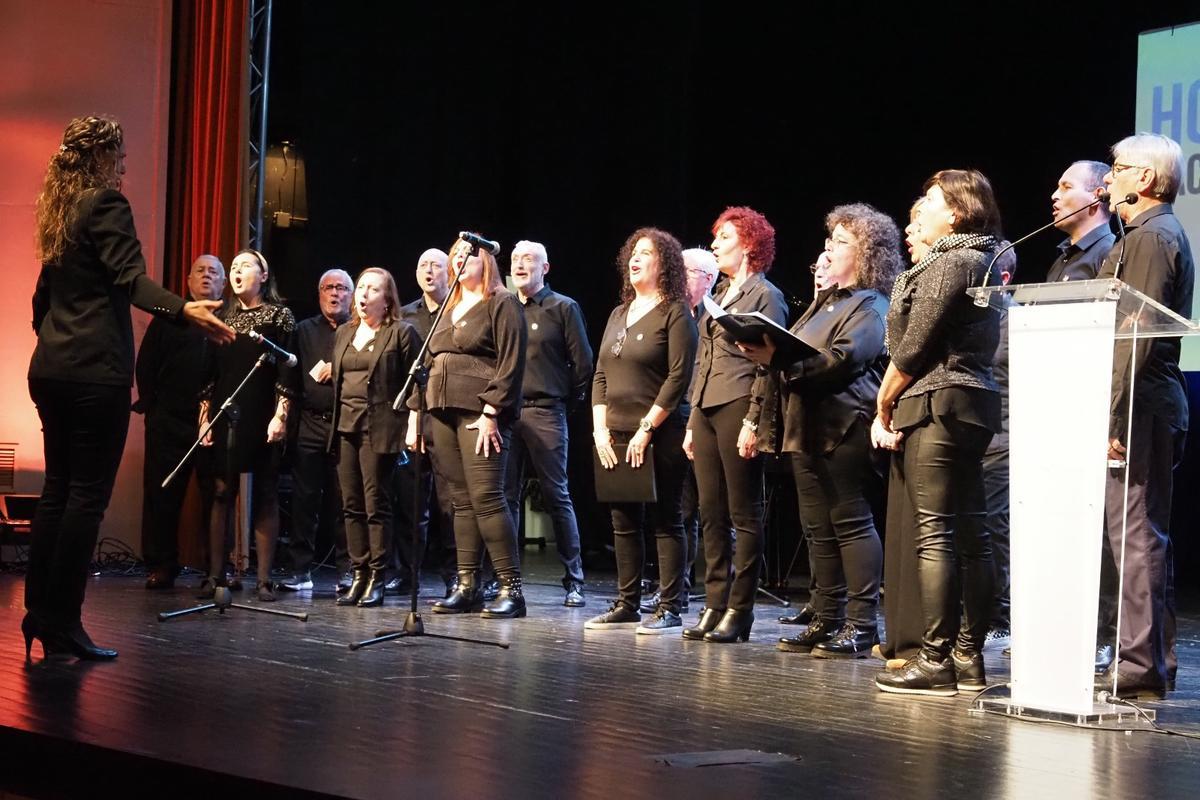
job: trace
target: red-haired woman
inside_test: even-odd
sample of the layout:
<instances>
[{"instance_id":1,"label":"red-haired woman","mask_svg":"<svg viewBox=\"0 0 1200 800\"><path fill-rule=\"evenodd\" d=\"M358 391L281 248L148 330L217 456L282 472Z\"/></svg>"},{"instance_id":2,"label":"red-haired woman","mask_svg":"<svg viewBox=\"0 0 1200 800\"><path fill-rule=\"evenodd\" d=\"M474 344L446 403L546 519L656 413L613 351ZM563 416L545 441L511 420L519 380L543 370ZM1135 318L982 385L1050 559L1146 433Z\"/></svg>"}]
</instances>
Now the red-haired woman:
<instances>
[{"instance_id":1,"label":"red-haired woman","mask_svg":"<svg viewBox=\"0 0 1200 800\"><path fill-rule=\"evenodd\" d=\"M486 251L475 254L471 245L459 239L450 250L449 262L459 279L447 300L445 313L431 336L426 362L430 369L426 394L429 434L437 448L439 469L450 484L458 559L459 585L450 596L433 604L436 613L464 613L481 610L484 618L525 617L526 606L522 591L516 529L503 490L512 423L520 415L527 335L520 301L505 289L495 258ZM485 545L502 589L496 600L484 608L479 576L482 551ZM410 418L406 442L411 449L422 446L418 397L409 397Z\"/></svg>"},{"instance_id":2,"label":"red-haired woman","mask_svg":"<svg viewBox=\"0 0 1200 800\"><path fill-rule=\"evenodd\" d=\"M620 503L611 507L617 565L619 597L609 610L584 624L587 629L616 629L636 626L639 634L664 634L682 626L680 594L683 586L684 552L682 497L686 468L682 445L686 420L680 406L692 375L697 335L694 321L686 302L686 275L681 246L672 235L656 229L643 227L628 238L617 259L623 282L620 304L612 312L603 335L592 388L594 443L603 468L612 469L621 457L634 468L641 468L649 445L654 443L653 463L657 500L655 504ZM657 544L660 585L660 601L652 619L643 623L639 613L644 553L642 522L651 514Z\"/></svg>"},{"instance_id":3,"label":"red-haired woman","mask_svg":"<svg viewBox=\"0 0 1200 800\"><path fill-rule=\"evenodd\" d=\"M391 273L373 266L362 271L355 286L351 320L336 330L332 361L333 415L328 445L336 450L348 548L354 576L349 590L337 599L337 605L379 606L383 604L387 557L390 550L392 509L389 489L397 454L404 448L404 419L392 407L419 348L415 332L410 324L399 319L399 294Z\"/></svg>"},{"instance_id":4,"label":"red-haired woman","mask_svg":"<svg viewBox=\"0 0 1200 800\"><path fill-rule=\"evenodd\" d=\"M764 542L763 464L756 445L761 403L750 392L760 369L737 346L735 340L704 311L699 318L699 348L690 399L692 407L683 449L695 466L706 563L706 606L696 625L683 631L684 638L724 643L748 640ZM787 304L781 292L763 276L772 267L775 251L775 230L762 214L748 207L728 207L714 223L712 249L721 275L712 292L716 303L731 313L760 313L782 326L787 326Z\"/></svg>"}]
</instances>

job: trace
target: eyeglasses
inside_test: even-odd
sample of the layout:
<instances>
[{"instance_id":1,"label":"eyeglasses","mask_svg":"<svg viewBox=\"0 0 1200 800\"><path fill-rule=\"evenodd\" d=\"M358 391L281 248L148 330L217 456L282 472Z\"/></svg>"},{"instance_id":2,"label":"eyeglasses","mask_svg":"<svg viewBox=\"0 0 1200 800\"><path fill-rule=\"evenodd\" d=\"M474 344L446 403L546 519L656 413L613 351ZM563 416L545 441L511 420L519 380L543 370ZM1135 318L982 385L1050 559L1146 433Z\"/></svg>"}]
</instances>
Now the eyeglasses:
<instances>
[{"instance_id":1,"label":"eyeglasses","mask_svg":"<svg viewBox=\"0 0 1200 800\"><path fill-rule=\"evenodd\" d=\"M824 245L825 250L831 250L834 246L843 247L852 246L853 242L849 240L833 238L825 238Z\"/></svg>"},{"instance_id":2,"label":"eyeglasses","mask_svg":"<svg viewBox=\"0 0 1200 800\"><path fill-rule=\"evenodd\" d=\"M1130 169L1147 169L1150 167L1139 165L1133 165L1117 163L1114 163L1110 171L1114 177L1121 172Z\"/></svg>"},{"instance_id":3,"label":"eyeglasses","mask_svg":"<svg viewBox=\"0 0 1200 800\"><path fill-rule=\"evenodd\" d=\"M627 337L627 329L623 328L617 335L616 340L612 346L611 351L614 357L620 357L623 347Z\"/></svg>"},{"instance_id":4,"label":"eyeglasses","mask_svg":"<svg viewBox=\"0 0 1200 800\"><path fill-rule=\"evenodd\" d=\"M350 293L351 288L342 284L326 284L319 287L322 292L330 293L341 292Z\"/></svg>"}]
</instances>

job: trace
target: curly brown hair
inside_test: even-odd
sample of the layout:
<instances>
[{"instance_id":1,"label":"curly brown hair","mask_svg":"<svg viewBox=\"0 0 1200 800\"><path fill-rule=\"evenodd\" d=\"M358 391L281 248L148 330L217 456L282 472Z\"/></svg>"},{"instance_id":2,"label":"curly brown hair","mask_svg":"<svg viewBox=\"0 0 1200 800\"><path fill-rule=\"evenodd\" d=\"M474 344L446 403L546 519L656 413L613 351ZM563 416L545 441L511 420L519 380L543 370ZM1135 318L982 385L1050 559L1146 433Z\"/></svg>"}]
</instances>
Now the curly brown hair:
<instances>
[{"instance_id":1,"label":"curly brown hair","mask_svg":"<svg viewBox=\"0 0 1200 800\"><path fill-rule=\"evenodd\" d=\"M649 239L659 260L658 288L666 302L683 302L686 295L686 271L680 242L671 234L656 228L644 227L637 230L626 240L619 253L616 264L622 280L621 297L622 303L629 304L635 298L635 292L629 280L629 262L638 241L644 238Z\"/></svg>"},{"instance_id":2,"label":"curly brown hair","mask_svg":"<svg viewBox=\"0 0 1200 800\"><path fill-rule=\"evenodd\" d=\"M728 207L713 224L711 231L714 236L725 222L730 222L737 232L739 242L744 250L750 272L766 273L771 268L775 255L775 230L764 215L750 207Z\"/></svg>"},{"instance_id":3,"label":"curly brown hair","mask_svg":"<svg viewBox=\"0 0 1200 800\"><path fill-rule=\"evenodd\" d=\"M73 119L66 128L59 149L51 156L36 206L36 252L43 263L58 263L71 240L71 231L77 218L80 197L86 190L102 188L120 189L119 155L123 142L123 131L118 121L108 116L87 116Z\"/></svg>"},{"instance_id":4,"label":"curly brown hair","mask_svg":"<svg viewBox=\"0 0 1200 800\"><path fill-rule=\"evenodd\" d=\"M831 236L836 226L841 225L854 237L858 284L863 287L878 290L886 295L890 293L896 276L904 267L904 259L900 249L900 234L896 224L890 217L864 202L836 206L825 218L827 233Z\"/></svg>"}]
</instances>

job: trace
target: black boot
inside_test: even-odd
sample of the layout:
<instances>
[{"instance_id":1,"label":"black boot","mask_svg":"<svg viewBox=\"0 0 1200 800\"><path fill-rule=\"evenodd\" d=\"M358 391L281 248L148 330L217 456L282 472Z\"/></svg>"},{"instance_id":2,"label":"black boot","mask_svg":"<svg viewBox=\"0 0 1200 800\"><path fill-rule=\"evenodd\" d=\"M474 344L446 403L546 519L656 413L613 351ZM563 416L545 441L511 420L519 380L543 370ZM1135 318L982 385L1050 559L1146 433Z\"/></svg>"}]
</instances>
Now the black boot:
<instances>
[{"instance_id":1,"label":"black boot","mask_svg":"<svg viewBox=\"0 0 1200 800\"><path fill-rule=\"evenodd\" d=\"M694 627L685 628L682 633L683 638L691 640L703 640L708 632L716 628L725 612L723 609L719 609L705 608L700 617L697 623Z\"/></svg>"},{"instance_id":2,"label":"black boot","mask_svg":"<svg viewBox=\"0 0 1200 800\"><path fill-rule=\"evenodd\" d=\"M957 688L966 691L976 691L987 687L982 654L978 651L965 651L955 647L950 654L956 677Z\"/></svg>"},{"instance_id":3,"label":"black boot","mask_svg":"<svg viewBox=\"0 0 1200 800\"><path fill-rule=\"evenodd\" d=\"M784 637L779 639L777 649L785 652L810 653L816 644L831 639L835 631L840 627L841 623L828 623L819 616L814 618L805 630L795 637Z\"/></svg>"},{"instance_id":4,"label":"black boot","mask_svg":"<svg viewBox=\"0 0 1200 800\"><path fill-rule=\"evenodd\" d=\"M495 601L483 608L480 617L485 618L517 618L526 616L526 605L522 590L522 581L519 575L500 578L500 591Z\"/></svg>"},{"instance_id":5,"label":"black boot","mask_svg":"<svg viewBox=\"0 0 1200 800\"><path fill-rule=\"evenodd\" d=\"M704 641L712 643L725 643L744 642L748 641L754 619L753 612L749 610L729 609L725 613L716 627L704 636Z\"/></svg>"},{"instance_id":6,"label":"black boot","mask_svg":"<svg viewBox=\"0 0 1200 800\"><path fill-rule=\"evenodd\" d=\"M362 596L356 604L360 607L368 607L379 606L383 604L384 596L387 581L384 570L371 570L369 580L363 592Z\"/></svg>"},{"instance_id":7,"label":"black boot","mask_svg":"<svg viewBox=\"0 0 1200 800\"><path fill-rule=\"evenodd\" d=\"M848 622L829 640L816 644L812 650L812 656L820 658L864 658L870 655L872 647L880 642L876 627L860 627Z\"/></svg>"},{"instance_id":8,"label":"black boot","mask_svg":"<svg viewBox=\"0 0 1200 800\"><path fill-rule=\"evenodd\" d=\"M810 624L816 615L814 607L810 603L806 603L797 614L788 616L779 616L777 621L781 624L794 625L806 625Z\"/></svg>"},{"instance_id":9,"label":"black boot","mask_svg":"<svg viewBox=\"0 0 1200 800\"><path fill-rule=\"evenodd\" d=\"M51 632L43 630L42 639L44 647L48 644L52 653L69 653L79 659L93 661L106 661L116 659L119 653L114 649L102 648L94 644L80 623L76 623L68 629Z\"/></svg>"},{"instance_id":10,"label":"black boot","mask_svg":"<svg viewBox=\"0 0 1200 800\"><path fill-rule=\"evenodd\" d=\"M368 570L364 567L355 567L353 571L353 575L351 583L346 592L337 598L336 605L341 606L347 606L356 605L363 595L365 591L368 581Z\"/></svg>"},{"instance_id":11,"label":"black boot","mask_svg":"<svg viewBox=\"0 0 1200 800\"><path fill-rule=\"evenodd\" d=\"M478 582L478 573L474 571L459 571L458 576L458 584L452 593L446 598L435 602L432 607L433 613L450 614L471 613L480 611L483 606L483 600L480 593Z\"/></svg>"}]
</instances>

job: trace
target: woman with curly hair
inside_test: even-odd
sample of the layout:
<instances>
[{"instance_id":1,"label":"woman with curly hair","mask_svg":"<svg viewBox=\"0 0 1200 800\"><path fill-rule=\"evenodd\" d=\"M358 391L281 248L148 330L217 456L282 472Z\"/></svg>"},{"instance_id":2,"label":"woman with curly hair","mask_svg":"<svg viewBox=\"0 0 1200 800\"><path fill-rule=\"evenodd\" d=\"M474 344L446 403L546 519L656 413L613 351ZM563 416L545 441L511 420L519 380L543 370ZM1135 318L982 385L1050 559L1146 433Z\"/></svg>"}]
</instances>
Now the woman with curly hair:
<instances>
[{"instance_id":1,"label":"woman with curly hair","mask_svg":"<svg viewBox=\"0 0 1200 800\"><path fill-rule=\"evenodd\" d=\"M764 443L780 437L780 449L791 456L802 527L812 555L814 619L797 636L781 638L778 649L834 658L865 658L878 641L877 617L882 551L868 495L880 488L881 477L873 459L870 435L875 399L886 364L884 341L887 295L902 264L899 230L890 218L865 203L836 206L826 217L825 257L815 266L820 292L791 330L818 352L790 364L779 359L770 344L745 348L755 360L772 368L779 387L782 430L769 426L764 432Z\"/></svg>"},{"instance_id":2,"label":"woman with curly hair","mask_svg":"<svg viewBox=\"0 0 1200 800\"><path fill-rule=\"evenodd\" d=\"M682 626L680 608L685 565L681 498L687 465L682 449L686 421L679 407L691 379L697 344L696 325L687 306L685 268L680 243L668 233L650 227L635 230L622 247L617 263L622 277L621 303L612 312L603 335L592 388L594 442L603 469L613 469L621 457L634 469L642 467L648 445L654 442L653 467L658 501L647 509L645 504L629 503L613 504L611 510L618 572L619 596L608 611L586 622L586 629L637 627L637 633L660 634ZM644 555L642 520L649 510L657 541L661 601L651 620L643 624L639 612Z\"/></svg>"},{"instance_id":3,"label":"woman with curly hair","mask_svg":"<svg viewBox=\"0 0 1200 800\"><path fill-rule=\"evenodd\" d=\"M521 411L527 335L521 303L505 287L495 256L460 239L450 248L449 263L458 279L446 302L445 313L431 335L425 364L429 367L426 401L430 436L438 454L438 470L450 485L458 560L458 585L450 596L433 604L434 613L480 612L483 618L526 617L516 527L503 492L513 423ZM485 546L500 585L499 595L485 607L479 575ZM419 398L415 393L408 398L410 413L406 443L410 449L423 449Z\"/></svg>"},{"instance_id":4,"label":"woman with curly hair","mask_svg":"<svg viewBox=\"0 0 1200 800\"><path fill-rule=\"evenodd\" d=\"M761 404L751 391L759 369L737 346L735 340L705 311L699 317L699 349L690 399L692 408L683 445L686 456L694 461L706 564L706 606L696 625L683 631L683 638L725 643L748 640L753 622L753 609L764 545L763 463L756 446ZM787 324L787 305L782 293L763 276L772 266L775 250L775 230L763 215L748 207L729 207L714 221L712 249L721 276L713 290L715 302L732 313L760 313L782 326Z\"/></svg>"},{"instance_id":5,"label":"woman with curly hair","mask_svg":"<svg viewBox=\"0 0 1200 800\"><path fill-rule=\"evenodd\" d=\"M976 170L942 170L927 180L916 218L920 233L929 246L921 260L897 277L887 319L887 338L891 359L878 394L874 437L901 434L891 473L892 491L904 491L911 514L897 532L900 547L915 555L917 590L924 630L919 651L900 668L877 674L876 688L889 692L946 696L986 686L982 649L989 626L994 580L981 461L994 433L1001 430L1000 394L991 369L1000 335L997 309L976 306L965 290L982 282L1000 242L1000 216L989 181ZM885 608L887 628L896 624L890 602ZM888 582L888 596L905 589Z\"/></svg>"},{"instance_id":6,"label":"woman with curly hair","mask_svg":"<svg viewBox=\"0 0 1200 800\"><path fill-rule=\"evenodd\" d=\"M200 587L199 599L212 599L217 586L227 585L225 570L228 537L232 524L232 512L239 492L238 475L250 472L257 573L256 598L267 603L276 600L270 574L279 525L278 478L290 407L290 398L294 395L288 365L277 362L255 371L236 398L238 419L232 441L229 436L230 414L223 415L203 443L214 447L214 463L217 469L209 534L209 574ZM295 324L294 316L277 294L275 276L262 253L250 249L239 252L231 262L229 284L234 299L222 317L238 336L231 346L217 353L212 365L212 375L200 405L200 427L208 423L211 404L219 409L247 377L264 348L248 336L252 330L288 349Z\"/></svg>"},{"instance_id":7,"label":"woman with curly hair","mask_svg":"<svg viewBox=\"0 0 1200 800\"><path fill-rule=\"evenodd\" d=\"M80 624L89 565L103 515L108 506L127 435L134 368L134 348L130 304L159 316L194 324L216 342L229 342L234 334L211 313L221 305L215 301L186 302L149 279L128 200L120 191L125 157L122 127L114 118L91 116L72 119L48 167L37 203L37 251L43 263L33 298L33 326L38 338L28 372L30 393L42 422L45 459L45 485L33 520L25 601L28 612L22 623L27 658L34 637L42 642L44 655L64 654L91 660L115 659L117 651L96 646Z\"/></svg>"}]
</instances>

